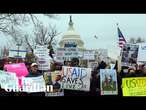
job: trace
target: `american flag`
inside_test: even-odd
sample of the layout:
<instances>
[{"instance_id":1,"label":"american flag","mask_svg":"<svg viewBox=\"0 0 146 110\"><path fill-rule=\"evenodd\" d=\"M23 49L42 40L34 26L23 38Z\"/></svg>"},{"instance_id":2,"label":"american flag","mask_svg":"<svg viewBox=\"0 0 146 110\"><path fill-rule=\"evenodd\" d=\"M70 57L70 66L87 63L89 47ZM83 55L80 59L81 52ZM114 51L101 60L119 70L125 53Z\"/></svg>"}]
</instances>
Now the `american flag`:
<instances>
[{"instance_id":1,"label":"american flag","mask_svg":"<svg viewBox=\"0 0 146 110\"><path fill-rule=\"evenodd\" d=\"M126 43L126 41L120 29L119 28L118 26L118 30L119 42L119 47L122 48L123 48Z\"/></svg>"}]
</instances>

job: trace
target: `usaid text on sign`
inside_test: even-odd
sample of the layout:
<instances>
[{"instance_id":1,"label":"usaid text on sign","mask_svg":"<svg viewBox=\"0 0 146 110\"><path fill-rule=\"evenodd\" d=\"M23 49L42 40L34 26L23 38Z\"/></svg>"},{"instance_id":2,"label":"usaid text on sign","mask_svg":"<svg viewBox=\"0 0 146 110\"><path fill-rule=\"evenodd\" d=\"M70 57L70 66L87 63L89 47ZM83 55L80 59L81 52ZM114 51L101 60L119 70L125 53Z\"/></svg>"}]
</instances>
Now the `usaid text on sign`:
<instances>
[{"instance_id":1,"label":"usaid text on sign","mask_svg":"<svg viewBox=\"0 0 146 110\"><path fill-rule=\"evenodd\" d=\"M68 77L81 78L81 79L85 77L86 77L87 73L86 69L85 68L81 68L73 67L75 68L70 67L66 67L64 66L62 73L61 71L62 74L60 75Z\"/></svg>"}]
</instances>

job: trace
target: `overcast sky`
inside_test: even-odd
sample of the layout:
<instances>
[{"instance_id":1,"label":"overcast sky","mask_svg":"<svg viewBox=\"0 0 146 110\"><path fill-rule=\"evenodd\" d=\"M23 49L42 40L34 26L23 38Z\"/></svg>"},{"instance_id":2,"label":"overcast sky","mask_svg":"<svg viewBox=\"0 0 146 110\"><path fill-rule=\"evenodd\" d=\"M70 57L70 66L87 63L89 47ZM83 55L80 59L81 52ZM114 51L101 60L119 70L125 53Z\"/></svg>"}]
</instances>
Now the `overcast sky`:
<instances>
[{"instance_id":1,"label":"overcast sky","mask_svg":"<svg viewBox=\"0 0 146 110\"><path fill-rule=\"evenodd\" d=\"M118 39L117 28L116 23L119 23L119 26L126 40L129 40L130 37L141 37L146 39L146 14L57 14L59 15L58 19L47 19L47 18L40 15L40 20L44 22L45 26L46 25L50 24L48 23L55 24L59 32L61 32L61 33L57 38L57 39L59 42L64 32L66 32L68 28L69 16L70 15L72 15L72 18L74 25L75 30L79 33L85 45L84 46L89 49L96 49L101 48L108 49L108 55L111 57L116 58L119 53L120 48L118 46ZM0 37L1 45L2 45L6 44L7 40L8 37L2 36ZM31 33L32 31L31 25L30 23L29 27L25 27L25 29L27 33ZM98 38L99 39L95 39L94 36L95 34Z\"/></svg>"}]
</instances>

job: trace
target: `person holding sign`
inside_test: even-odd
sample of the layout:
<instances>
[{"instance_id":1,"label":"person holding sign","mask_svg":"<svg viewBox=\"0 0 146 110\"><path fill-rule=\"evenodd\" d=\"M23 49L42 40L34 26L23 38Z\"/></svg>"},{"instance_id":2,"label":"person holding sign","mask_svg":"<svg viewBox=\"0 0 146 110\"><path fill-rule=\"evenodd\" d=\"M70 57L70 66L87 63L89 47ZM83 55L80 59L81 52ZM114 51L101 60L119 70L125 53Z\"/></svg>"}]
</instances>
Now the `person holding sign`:
<instances>
[{"instance_id":1,"label":"person holding sign","mask_svg":"<svg viewBox=\"0 0 146 110\"><path fill-rule=\"evenodd\" d=\"M41 74L38 69L38 64L36 63L32 63L31 66L30 71L27 77L36 77L41 75Z\"/></svg>"},{"instance_id":2,"label":"person holding sign","mask_svg":"<svg viewBox=\"0 0 146 110\"><path fill-rule=\"evenodd\" d=\"M25 77L37 77L43 75L39 72L38 68L38 64L36 63L32 63L30 68L30 72L29 72L28 76ZM45 96L45 93L43 92L39 92L35 93L28 93L28 96Z\"/></svg>"}]
</instances>

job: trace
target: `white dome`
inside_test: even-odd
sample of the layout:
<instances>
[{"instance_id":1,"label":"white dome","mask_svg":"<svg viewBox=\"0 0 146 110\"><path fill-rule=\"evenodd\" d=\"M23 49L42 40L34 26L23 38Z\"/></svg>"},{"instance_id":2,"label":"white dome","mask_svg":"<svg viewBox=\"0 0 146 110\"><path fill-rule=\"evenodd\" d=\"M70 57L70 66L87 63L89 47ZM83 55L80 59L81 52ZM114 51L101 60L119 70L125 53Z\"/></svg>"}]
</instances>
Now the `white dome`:
<instances>
[{"instance_id":1,"label":"white dome","mask_svg":"<svg viewBox=\"0 0 146 110\"><path fill-rule=\"evenodd\" d=\"M69 27L67 32L65 32L59 44L61 48L63 48L65 43L66 42L67 42L71 41L76 43L78 48L84 48L84 43L81 38L79 34L79 33L76 32L73 26L73 23L71 17L70 18Z\"/></svg>"},{"instance_id":2,"label":"white dome","mask_svg":"<svg viewBox=\"0 0 146 110\"><path fill-rule=\"evenodd\" d=\"M74 30L67 30L69 31L65 32L63 36L71 36L69 35L79 36L80 37L79 33L78 33Z\"/></svg>"}]
</instances>

